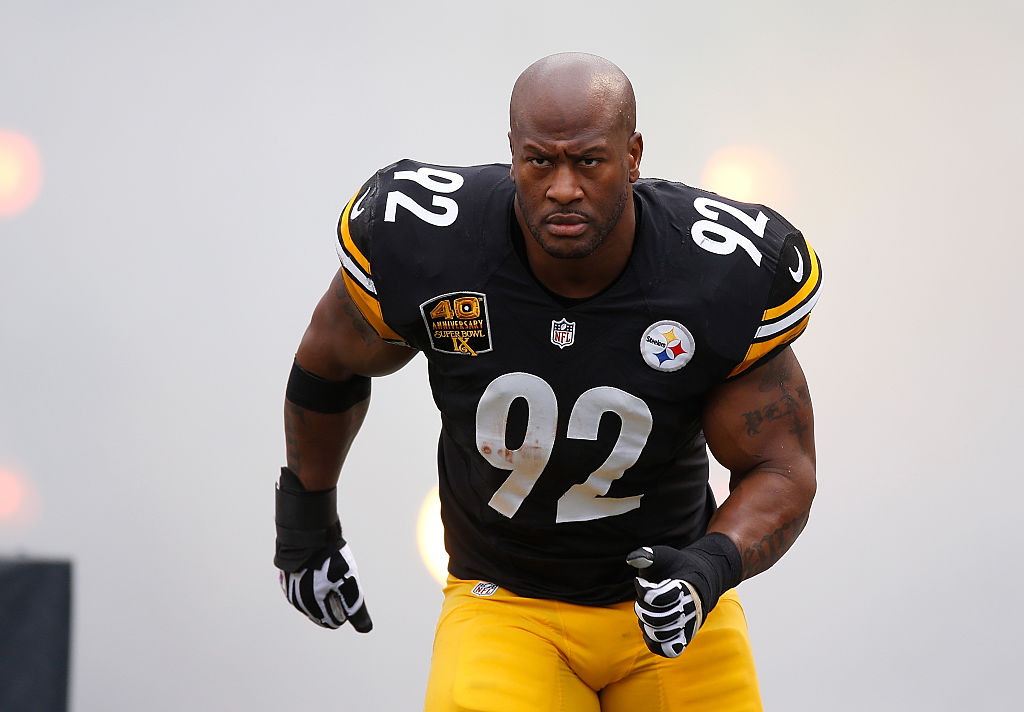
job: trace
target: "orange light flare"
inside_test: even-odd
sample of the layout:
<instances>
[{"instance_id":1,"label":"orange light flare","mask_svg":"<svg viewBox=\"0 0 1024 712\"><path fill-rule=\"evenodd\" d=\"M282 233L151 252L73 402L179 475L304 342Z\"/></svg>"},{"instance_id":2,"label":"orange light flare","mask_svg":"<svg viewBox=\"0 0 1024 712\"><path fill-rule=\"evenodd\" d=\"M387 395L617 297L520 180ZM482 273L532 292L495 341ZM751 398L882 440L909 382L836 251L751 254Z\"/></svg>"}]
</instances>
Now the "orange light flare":
<instances>
[{"instance_id":1,"label":"orange light flare","mask_svg":"<svg viewBox=\"0 0 1024 712\"><path fill-rule=\"evenodd\" d=\"M0 465L0 525L25 526L35 522L38 512L38 497L27 479L11 468Z\"/></svg>"},{"instance_id":2,"label":"orange light flare","mask_svg":"<svg viewBox=\"0 0 1024 712\"><path fill-rule=\"evenodd\" d=\"M440 516L440 507L438 489L435 485L428 493L421 506L418 518L417 533L420 555L427 570L434 579L442 586L447 580L447 567L449 558L444 546L444 536L443 527Z\"/></svg>"},{"instance_id":3,"label":"orange light flare","mask_svg":"<svg viewBox=\"0 0 1024 712\"><path fill-rule=\"evenodd\" d=\"M40 191L42 183L42 166L38 151L32 141L24 135L0 128L0 217L12 217L26 210L36 199Z\"/></svg>"},{"instance_id":4,"label":"orange light flare","mask_svg":"<svg viewBox=\"0 0 1024 712\"><path fill-rule=\"evenodd\" d=\"M782 171L777 161L768 153L759 148L747 146L729 146L714 153L708 161L701 176L700 187L728 198L746 202L774 205L785 200L786 187Z\"/></svg>"}]
</instances>

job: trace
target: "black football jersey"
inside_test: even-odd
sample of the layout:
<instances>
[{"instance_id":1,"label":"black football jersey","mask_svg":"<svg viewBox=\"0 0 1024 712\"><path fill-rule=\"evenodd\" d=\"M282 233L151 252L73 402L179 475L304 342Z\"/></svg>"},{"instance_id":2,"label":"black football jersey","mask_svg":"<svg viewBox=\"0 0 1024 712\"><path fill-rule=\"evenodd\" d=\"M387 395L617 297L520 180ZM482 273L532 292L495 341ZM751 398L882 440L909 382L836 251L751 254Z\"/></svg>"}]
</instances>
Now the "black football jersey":
<instances>
[{"instance_id":1,"label":"black football jersey","mask_svg":"<svg viewBox=\"0 0 1024 712\"><path fill-rule=\"evenodd\" d=\"M450 572L458 578L489 580L521 595L600 605L633 598L632 572L624 558L636 546L659 544L683 547L704 534L715 505L708 483L708 458L699 415L708 389L771 356L802 333L819 292L820 261L792 224L767 207L737 202L679 183L644 178L633 185L638 228L633 252L622 274L598 295L578 301L553 295L536 280L526 262L513 210L514 188L507 165L444 167L403 160L376 173L347 204L340 220L338 250L351 298L383 338L419 349L427 356L433 397L442 417L438 457L441 507Z\"/></svg>"}]
</instances>

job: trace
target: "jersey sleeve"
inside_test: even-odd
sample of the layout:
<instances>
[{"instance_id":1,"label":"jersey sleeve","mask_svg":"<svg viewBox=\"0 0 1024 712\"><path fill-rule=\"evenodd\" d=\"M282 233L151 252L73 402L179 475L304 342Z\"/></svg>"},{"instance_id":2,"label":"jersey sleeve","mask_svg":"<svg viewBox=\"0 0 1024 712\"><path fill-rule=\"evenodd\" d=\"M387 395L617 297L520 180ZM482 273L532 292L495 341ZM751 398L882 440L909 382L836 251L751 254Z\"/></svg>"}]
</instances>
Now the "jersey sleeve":
<instances>
[{"instance_id":1,"label":"jersey sleeve","mask_svg":"<svg viewBox=\"0 0 1024 712\"><path fill-rule=\"evenodd\" d=\"M729 374L730 378L740 375L756 364L767 360L796 339L805 329L820 292L821 278L821 265L817 254L799 231L794 229L786 235L779 253L773 279L765 307L743 360Z\"/></svg>"},{"instance_id":2,"label":"jersey sleeve","mask_svg":"<svg viewBox=\"0 0 1024 712\"><path fill-rule=\"evenodd\" d=\"M344 281L350 297L368 323L372 326L381 338L391 343L406 344L406 340L385 321L373 274L371 260L376 208L380 181L378 172L359 189L346 205L339 220L336 246L343 272Z\"/></svg>"}]
</instances>

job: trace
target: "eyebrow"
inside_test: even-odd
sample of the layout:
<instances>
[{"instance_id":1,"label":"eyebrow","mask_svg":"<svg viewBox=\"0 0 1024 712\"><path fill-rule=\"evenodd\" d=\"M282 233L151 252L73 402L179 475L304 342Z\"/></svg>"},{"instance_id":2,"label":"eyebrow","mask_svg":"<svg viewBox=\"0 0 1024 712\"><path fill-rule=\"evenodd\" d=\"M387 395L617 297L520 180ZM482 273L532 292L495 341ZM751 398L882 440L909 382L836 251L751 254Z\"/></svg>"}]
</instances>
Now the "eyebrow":
<instances>
[{"instance_id":1,"label":"eyebrow","mask_svg":"<svg viewBox=\"0 0 1024 712\"><path fill-rule=\"evenodd\" d=\"M565 149L566 156L574 157L581 157L601 153L607 153L608 149L608 145L606 141L605 142L584 144L581 148L575 150ZM558 151L552 151L534 142L528 140L523 143L522 150L525 152L533 152L548 155Z\"/></svg>"}]
</instances>

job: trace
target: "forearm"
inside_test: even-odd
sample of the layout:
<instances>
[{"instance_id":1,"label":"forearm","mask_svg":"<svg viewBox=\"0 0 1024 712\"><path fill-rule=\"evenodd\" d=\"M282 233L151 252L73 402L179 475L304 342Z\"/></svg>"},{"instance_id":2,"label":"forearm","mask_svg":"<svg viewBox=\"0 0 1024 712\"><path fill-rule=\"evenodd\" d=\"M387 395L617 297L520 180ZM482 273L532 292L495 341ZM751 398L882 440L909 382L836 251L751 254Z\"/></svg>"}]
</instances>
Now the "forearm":
<instances>
[{"instance_id":1,"label":"forearm","mask_svg":"<svg viewBox=\"0 0 1024 712\"><path fill-rule=\"evenodd\" d=\"M733 489L709 523L708 532L719 532L728 536L736 545L741 555L743 580L769 569L790 548L806 524L815 491L814 466L808 461L782 469L759 468L734 479Z\"/></svg>"},{"instance_id":2,"label":"forearm","mask_svg":"<svg viewBox=\"0 0 1024 712\"><path fill-rule=\"evenodd\" d=\"M367 412L369 401L368 397L344 412L327 414L315 412L299 406L285 399L284 418L288 466L297 476L307 490L319 490L328 489L336 485L341 467Z\"/></svg>"}]
</instances>

